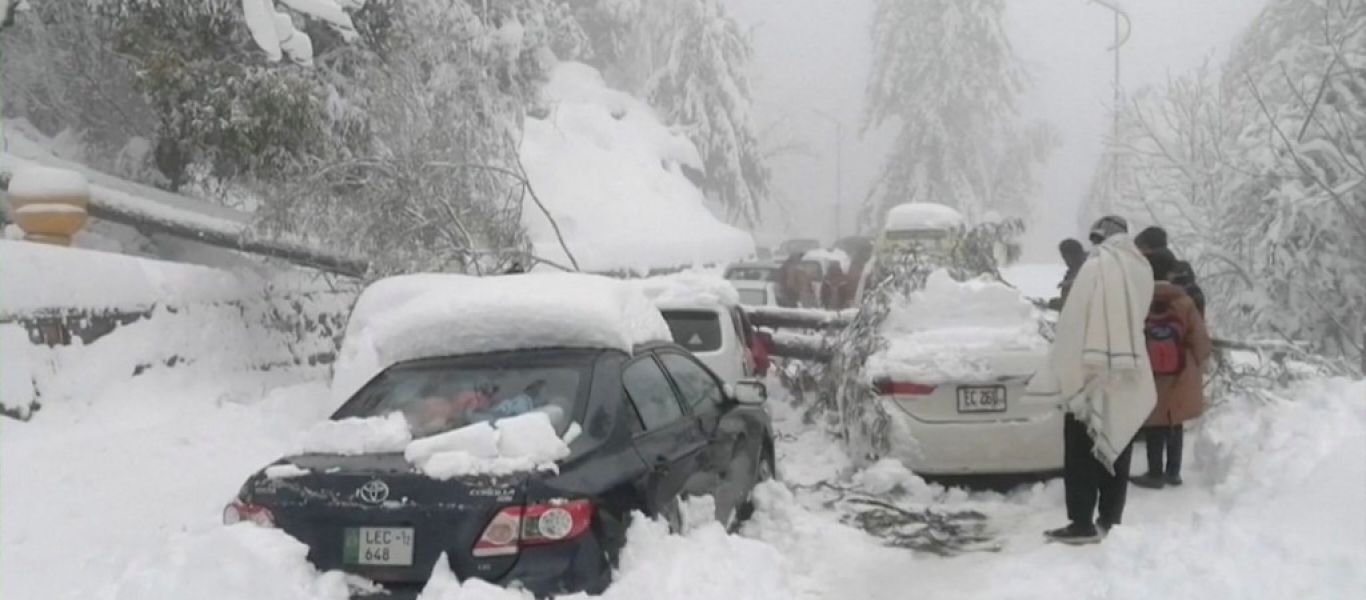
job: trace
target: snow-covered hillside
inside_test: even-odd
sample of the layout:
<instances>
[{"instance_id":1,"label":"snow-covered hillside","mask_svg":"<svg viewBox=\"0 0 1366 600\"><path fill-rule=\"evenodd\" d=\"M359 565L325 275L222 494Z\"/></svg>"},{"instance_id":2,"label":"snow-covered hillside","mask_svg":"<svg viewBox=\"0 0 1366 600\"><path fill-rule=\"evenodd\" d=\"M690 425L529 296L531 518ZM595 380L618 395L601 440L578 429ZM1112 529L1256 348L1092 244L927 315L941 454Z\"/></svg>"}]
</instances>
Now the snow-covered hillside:
<instances>
[{"instance_id":1,"label":"snow-covered hillside","mask_svg":"<svg viewBox=\"0 0 1366 600\"><path fill-rule=\"evenodd\" d=\"M542 90L548 111L543 117L528 117L520 152L532 184L582 268L589 271L637 270L729 262L751 255L755 248L750 234L723 223L706 208L701 190L683 174L683 167L701 168L697 150L683 134L668 129L649 106L626 93L608 88L598 71L580 63L561 63ZM568 263L554 229L531 197L523 209L523 224L528 230L538 255Z\"/></svg>"}]
</instances>

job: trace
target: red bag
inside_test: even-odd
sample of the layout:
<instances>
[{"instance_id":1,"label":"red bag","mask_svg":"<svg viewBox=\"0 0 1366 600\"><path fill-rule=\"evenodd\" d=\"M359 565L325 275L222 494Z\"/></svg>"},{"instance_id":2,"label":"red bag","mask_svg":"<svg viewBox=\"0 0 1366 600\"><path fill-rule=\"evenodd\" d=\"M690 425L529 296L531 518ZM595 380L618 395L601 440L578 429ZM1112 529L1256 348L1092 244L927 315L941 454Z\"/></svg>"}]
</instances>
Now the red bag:
<instances>
[{"instance_id":1,"label":"red bag","mask_svg":"<svg viewBox=\"0 0 1366 600\"><path fill-rule=\"evenodd\" d=\"M1145 322L1145 336L1152 370L1155 376L1176 376L1185 370L1186 362L1186 354L1184 340L1185 327L1179 319L1169 313L1150 317Z\"/></svg>"}]
</instances>

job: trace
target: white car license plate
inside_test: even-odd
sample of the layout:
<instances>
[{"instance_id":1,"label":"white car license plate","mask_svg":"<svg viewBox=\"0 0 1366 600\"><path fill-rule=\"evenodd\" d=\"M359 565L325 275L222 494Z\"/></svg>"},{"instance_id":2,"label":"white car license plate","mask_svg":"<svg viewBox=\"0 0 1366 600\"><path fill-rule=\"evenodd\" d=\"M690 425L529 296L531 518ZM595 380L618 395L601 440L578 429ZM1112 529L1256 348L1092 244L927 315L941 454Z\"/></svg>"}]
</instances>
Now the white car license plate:
<instances>
[{"instance_id":1,"label":"white car license plate","mask_svg":"<svg viewBox=\"0 0 1366 600\"><path fill-rule=\"evenodd\" d=\"M986 413L1005 412L1007 408L1005 386L959 386L957 390L957 407L959 413Z\"/></svg>"},{"instance_id":2,"label":"white car license plate","mask_svg":"<svg viewBox=\"0 0 1366 600\"><path fill-rule=\"evenodd\" d=\"M358 527L360 528L345 528L344 537L343 562L347 564L390 566L411 566L413 561L414 533L412 528Z\"/></svg>"}]
</instances>

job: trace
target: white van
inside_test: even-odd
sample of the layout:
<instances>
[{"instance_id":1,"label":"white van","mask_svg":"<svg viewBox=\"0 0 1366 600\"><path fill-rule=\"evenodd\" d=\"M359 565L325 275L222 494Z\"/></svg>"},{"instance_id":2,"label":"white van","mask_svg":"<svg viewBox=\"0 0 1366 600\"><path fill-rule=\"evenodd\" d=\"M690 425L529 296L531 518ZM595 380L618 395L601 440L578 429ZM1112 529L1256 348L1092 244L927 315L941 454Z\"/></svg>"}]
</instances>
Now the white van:
<instances>
[{"instance_id":1,"label":"white van","mask_svg":"<svg viewBox=\"0 0 1366 600\"><path fill-rule=\"evenodd\" d=\"M957 236L967 222L960 212L948 206L932 203L909 203L896 206L889 210L883 228L874 242L872 257L862 270L855 297L856 304L862 298L868 277L875 271L878 261L914 245L931 254L942 254L946 262L958 241Z\"/></svg>"}]
</instances>

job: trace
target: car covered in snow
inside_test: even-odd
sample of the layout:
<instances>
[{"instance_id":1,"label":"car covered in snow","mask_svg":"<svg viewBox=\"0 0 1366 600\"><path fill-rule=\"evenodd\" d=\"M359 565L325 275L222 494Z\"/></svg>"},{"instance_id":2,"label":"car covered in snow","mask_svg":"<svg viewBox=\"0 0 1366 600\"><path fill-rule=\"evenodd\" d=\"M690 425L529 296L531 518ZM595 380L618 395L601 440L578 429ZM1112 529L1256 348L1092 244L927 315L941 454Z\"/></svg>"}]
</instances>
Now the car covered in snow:
<instances>
[{"instance_id":1,"label":"car covered in snow","mask_svg":"<svg viewBox=\"0 0 1366 600\"><path fill-rule=\"evenodd\" d=\"M733 282L744 281L752 281L773 282L778 279L778 273L781 265L770 261L763 261L759 262L746 262L736 263L728 266L724 274L725 279Z\"/></svg>"},{"instance_id":2,"label":"car covered in snow","mask_svg":"<svg viewBox=\"0 0 1366 600\"><path fill-rule=\"evenodd\" d=\"M744 306L777 306L777 293L775 284L770 281L742 280L732 280L731 284L737 292L739 303Z\"/></svg>"},{"instance_id":3,"label":"car covered in snow","mask_svg":"<svg viewBox=\"0 0 1366 600\"><path fill-rule=\"evenodd\" d=\"M711 495L722 522L739 523L752 509L750 494L757 483L775 474L773 442L763 386L749 382L725 383L686 349L670 341L670 330L648 299L629 283L582 275L519 275L483 279L452 275L423 275L385 279L366 289L353 310L334 375L333 395L341 404L330 419L305 432L294 452L251 475L224 512L226 523L246 521L283 530L308 546L308 559L321 570L339 569L383 586L382 598L416 596L441 560L460 580L475 578L526 589L539 596L605 589L633 514L662 517L676 528L681 522L680 498Z\"/></svg>"},{"instance_id":4,"label":"car covered in snow","mask_svg":"<svg viewBox=\"0 0 1366 600\"><path fill-rule=\"evenodd\" d=\"M683 273L641 280L641 287L663 316L671 332L673 341L689 350L724 381L732 384L766 375L768 340L751 324L742 307L742 292L731 282L698 273Z\"/></svg>"},{"instance_id":5,"label":"car covered in snow","mask_svg":"<svg viewBox=\"0 0 1366 600\"><path fill-rule=\"evenodd\" d=\"M937 476L1035 475L1060 471L1063 461L1062 433L1063 414L1056 406L1031 402L1025 395L1025 385L1036 370L1044 363L1048 344L1041 332L1038 309L1013 288L999 282L983 280L955 281L942 269L930 275L923 289L894 304L879 331L888 344L868 358L864 373L875 389L874 399L888 418L887 441L891 454L920 475Z\"/></svg>"}]
</instances>

